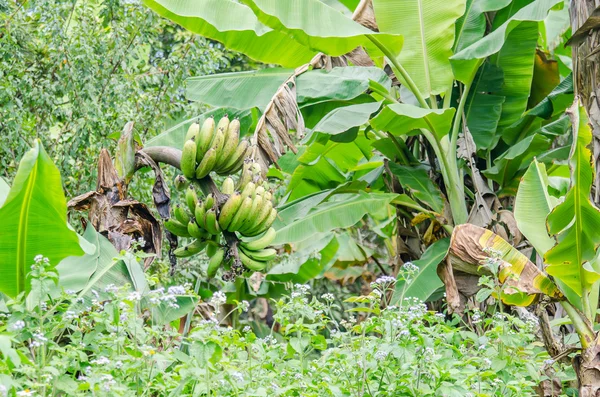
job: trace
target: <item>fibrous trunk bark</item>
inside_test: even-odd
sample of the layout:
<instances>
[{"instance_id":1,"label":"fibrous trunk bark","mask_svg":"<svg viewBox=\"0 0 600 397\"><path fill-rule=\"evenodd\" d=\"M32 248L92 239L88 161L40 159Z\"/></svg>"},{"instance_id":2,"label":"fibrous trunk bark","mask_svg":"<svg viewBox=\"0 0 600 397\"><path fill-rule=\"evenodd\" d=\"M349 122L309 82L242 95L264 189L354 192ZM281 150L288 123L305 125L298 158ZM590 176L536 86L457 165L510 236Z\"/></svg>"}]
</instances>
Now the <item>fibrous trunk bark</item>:
<instances>
[{"instance_id":1,"label":"fibrous trunk bark","mask_svg":"<svg viewBox=\"0 0 600 397\"><path fill-rule=\"evenodd\" d=\"M593 199L596 205L600 205L600 157L600 35L600 0L572 0L570 9L571 19L571 24L573 35L568 44L572 46L574 90L576 95L580 97L581 101L587 112L593 131L593 153L596 170Z\"/></svg>"},{"instance_id":2,"label":"fibrous trunk bark","mask_svg":"<svg viewBox=\"0 0 600 397\"><path fill-rule=\"evenodd\" d=\"M575 95L579 97L588 114L593 133L593 156L596 169L593 198L596 205L600 205L600 174L599 170L600 164L599 158L600 154L600 0L572 0L570 9L572 30L573 34L568 44L572 46L574 87ZM580 397L600 397L600 345L597 338L592 345L582 351L580 355L576 356L573 363L578 377Z\"/></svg>"}]
</instances>

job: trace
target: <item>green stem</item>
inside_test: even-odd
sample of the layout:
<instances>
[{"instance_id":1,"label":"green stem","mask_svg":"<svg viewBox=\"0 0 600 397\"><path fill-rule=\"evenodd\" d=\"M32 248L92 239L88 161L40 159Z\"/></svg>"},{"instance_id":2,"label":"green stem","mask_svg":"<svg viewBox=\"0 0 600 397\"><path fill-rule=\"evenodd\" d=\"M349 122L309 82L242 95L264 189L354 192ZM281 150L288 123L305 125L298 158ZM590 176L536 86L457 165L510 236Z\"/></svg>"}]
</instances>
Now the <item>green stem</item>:
<instances>
[{"instance_id":1,"label":"green stem","mask_svg":"<svg viewBox=\"0 0 600 397\"><path fill-rule=\"evenodd\" d=\"M470 81L464 85L464 90L461 96L455 116L453 125L451 133L451 139L450 150L454 156L452 157L456 158L457 148L458 131L459 131L466 102L471 86L472 81Z\"/></svg>"},{"instance_id":2,"label":"green stem","mask_svg":"<svg viewBox=\"0 0 600 397\"><path fill-rule=\"evenodd\" d=\"M388 49L380 42L374 36L368 35L367 38L377 46L381 51L388 59L397 70L405 82L407 86L413 94L417 99L422 107L428 109L430 108L426 101L422 95L414 82L408 73L404 68L398 61L389 49Z\"/></svg>"},{"instance_id":3,"label":"green stem","mask_svg":"<svg viewBox=\"0 0 600 397\"><path fill-rule=\"evenodd\" d=\"M583 349L587 349L594 342L595 338L595 334L591 326L588 322L584 315L566 301L562 301L560 302L571 320L574 327L576 331L579 336L581 344Z\"/></svg>"}]
</instances>

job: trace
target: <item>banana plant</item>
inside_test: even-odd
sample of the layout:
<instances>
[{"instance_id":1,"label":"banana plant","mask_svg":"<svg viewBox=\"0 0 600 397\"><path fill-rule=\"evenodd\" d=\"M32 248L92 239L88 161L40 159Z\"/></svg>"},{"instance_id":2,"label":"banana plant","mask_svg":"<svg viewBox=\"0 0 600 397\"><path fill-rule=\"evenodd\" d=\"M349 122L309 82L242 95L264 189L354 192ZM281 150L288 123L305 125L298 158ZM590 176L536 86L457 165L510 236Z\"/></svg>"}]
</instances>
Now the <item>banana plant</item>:
<instances>
[{"instance_id":1,"label":"banana plant","mask_svg":"<svg viewBox=\"0 0 600 397\"><path fill-rule=\"evenodd\" d=\"M80 242L78 235L67 225L67 207L62 185L60 173L44 149L40 141L36 140L33 147L21 160L16 176L9 191L4 181L0 187L3 197L0 212L3 221L0 230L0 292L14 298L22 292L28 293L31 289L31 282L26 276L37 255L43 255L55 266L66 257L84 255L83 246L89 248L85 241Z\"/></svg>"},{"instance_id":2,"label":"banana plant","mask_svg":"<svg viewBox=\"0 0 600 397\"><path fill-rule=\"evenodd\" d=\"M592 132L585 111L576 101L568 111L573 127L573 139L568 164L570 175L568 192L563 196L558 198L553 195L545 166L537 161L532 162L518 191L515 206L515 215L520 230L528 239L539 255L543 257L546 272L553 277L565 298L560 301L578 334L582 349L575 361L575 367L580 383L580 396L592 396L597 394L600 389L600 383L595 375L600 368L598 364L598 355L600 351L600 341L596 326L598 302L598 293L600 286L600 263L598 255L600 218L600 210L596 208L590 199L595 170L592 154L589 148L592 140Z\"/></svg>"}]
</instances>

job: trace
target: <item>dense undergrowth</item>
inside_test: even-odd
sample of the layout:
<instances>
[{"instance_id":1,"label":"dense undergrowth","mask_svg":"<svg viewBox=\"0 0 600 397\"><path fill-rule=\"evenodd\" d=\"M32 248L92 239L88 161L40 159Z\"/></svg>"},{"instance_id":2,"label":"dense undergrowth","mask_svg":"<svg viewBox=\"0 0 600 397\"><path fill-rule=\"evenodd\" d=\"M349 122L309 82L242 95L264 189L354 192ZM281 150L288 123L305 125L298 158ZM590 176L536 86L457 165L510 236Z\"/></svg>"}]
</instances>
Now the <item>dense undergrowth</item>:
<instances>
[{"instance_id":1,"label":"dense undergrowth","mask_svg":"<svg viewBox=\"0 0 600 397\"><path fill-rule=\"evenodd\" d=\"M140 294L110 285L91 301L66 291L57 299L27 310L28 302L22 297L8 302L2 309L0 379L0 395L19 396L302 396L533 396L537 385L549 375L567 380L573 377L552 361L535 335L536 321L524 321L510 314L498 312L491 317L477 311L469 313L469 322L431 310L416 298L406 298L397 306L385 305L396 280L383 276L372 283L373 291L368 295L347 298L353 307L341 317L334 296L330 293L314 296L309 285L293 285L286 296L272 302L274 313L272 328L248 320L258 308L254 302L227 302L225 294L218 292L205 304L208 315L195 317L188 337L181 337L178 320L167 326L153 325L152 307L166 303L168 308L177 308L177 296L189 294L190 285L154 289L150 294L150 309L141 312ZM52 280L56 275L49 264L40 257L32 269L34 290ZM228 326L232 316L236 316L235 327Z\"/></svg>"}]
</instances>

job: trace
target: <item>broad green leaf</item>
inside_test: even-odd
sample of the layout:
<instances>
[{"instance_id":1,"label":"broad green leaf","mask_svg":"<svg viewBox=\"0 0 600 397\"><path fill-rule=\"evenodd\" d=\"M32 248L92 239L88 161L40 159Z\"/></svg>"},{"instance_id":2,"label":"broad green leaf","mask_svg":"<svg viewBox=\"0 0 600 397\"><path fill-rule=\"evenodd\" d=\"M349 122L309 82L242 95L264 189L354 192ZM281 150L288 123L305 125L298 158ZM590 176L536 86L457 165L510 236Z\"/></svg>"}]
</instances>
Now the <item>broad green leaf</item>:
<instances>
[{"instance_id":1,"label":"broad green leaf","mask_svg":"<svg viewBox=\"0 0 600 397\"><path fill-rule=\"evenodd\" d=\"M486 150L495 147L500 137L496 134L498 123L500 119L502 111L502 106L506 97L495 95L490 95L479 93L475 93L466 107L466 113L467 125L478 150Z\"/></svg>"},{"instance_id":2,"label":"broad green leaf","mask_svg":"<svg viewBox=\"0 0 600 397\"><path fill-rule=\"evenodd\" d=\"M112 244L102 235L96 231L90 223L86 229L83 238L95 247L94 251L81 257L76 257L70 256L61 261L57 266L57 270L59 274L59 286L65 290L69 290L78 292L84 288L93 274L99 268L106 266L114 260L118 255L118 253Z\"/></svg>"},{"instance_id":3,"label":"broad green leaf","mask_svg":"<svg viewBox=\"0 0 600 397\"><path fill-rule=\"evenodd\" d=\"M285 257L268 271L268 279L273 280L284 281L305 282L319 275L331 261L333 254L337 253L339 245L336 234L330 233L321 233L311 236L310 238L295 244L293 253ZM323 260L319 260L319 252L332 251L323 256Z\"/></svg>"},{"instance_id":4,"label":"broad green leaf","mask_svg":"<svg viewBox=\"0 0 600 397\"><path fill-rule=\"evenodd\" d=\"M308 48L333 56L340 56L348 53L360 46L364 47L372 51L378 51L369 39L370 35L376 37L395 53L399 52L402 47L402 37L398 35L375 32L359 24L349 17L330 7L318 0L241 0L246 4L251 7L261 22L277 31L285 32Z\"/></svg>"},{"instance_id":5,"label":"broad green leaf","mask_svg":"<svg viewBox=\"0 0 600 397\"><path fill-rule=\"evenodd\" d=\"M371 102L369 103L357 104L346 106L336 108L319 121L319 123L311 130L318 132L334 135L340 134L347 131L352 128L360 126L368 122L372 114L376 112L381 106L381 102Z\"/></svg>"},{"instance_id":6,"label":"broad green leaf","mask_svg":"<svg viewBox=\"0 0 600 397\"><path fill-rule=\"evenodd\" d=\"M240 120L241 126L241 134L243 135L248 132L252 124L252 118L250 110L242 111L232 109L222 108L218 108L192 118L180 122L169 128L155 137L146 142L144 146L148 147L159 146L167 146L179 149L183 149L185 135L190 125L195 122L202 124L207 118L212 117L218 120L225 115L228 115L230 119L237 118Z\"/></svg>"},{"instance_id":7,"label":"broad green leaf","mask_svg":"<svg viewBox=\"0 0 600 397\"><path fill-rule=\"evenodd\" d=\"M437 274L437 265L446 257L450 243L448 237L435 242L422 254L421 258L412 262L416 266L420 269L409 281L402 280L398 280L390 304L395 305L401 304L401 299L411 297L417 298L425 302L435 291L444 286Z\"/></svg>"},{"instance_id":8,"label":"broad green leaf","mask_svg":"<svg viewBox=\"0 0 600 397\"><path fill-rule=\"evenodd\" d=\"M545 254L545 261L548 265L547 272L554 277L562 281L579 295L596 281L600 280L600 274L597 269L593 269L588 262L595 258L597 249L600 244L600 211L593 204L590 199L591 190L594 178L593 158L589 147L592 141L592 132L584 109L576 101L569 112L573 126L573 141L569 163L571 174L571 183L570 188L563 202L556 206L547 218L548 231L550 235L556 237L558 242Z\"/></svg>"},{"instance_id":9,"label":"broad green leaf","mask_svg":"<svg viewBox=\"0 0 600 397\"><path fill-rule=\"evenodd\" d=\"M546 219L548 215L557 203L557 200L548 194L547 187L549 184L545 165L534 160L522 178L515 201L514 214L517 225L521 232L533 246L541 256L554 246L555 240L548 235L546 228Z\"/></svg>"},{"instance_id":10,"label":"broad green leaf","mask_svg":"<svg viewBox=\"0 0 600 397\"><path fill-rule=\"evenodd\" d=\"M346 101L357 97L365 92L369 87L371 80L376 82L389 89L391 86L391 81L383 69L374 67L336 67L329 71L325 70L315 70L301 74L296 80L297 94L297 102L303 106L312 105L329 101L342 100Z\"/></svg>"},{"instance_id":11,"label":"broad green leaf","mask_svg":"<svg viewBox=\"0 0 600 397\"><path fill-rule=\"evenodd\" d=\"M480 61L491 55L498 53L503 46L508 35L524 21L529 21L538 22L544 20L551 8L563 0L535 0L530 4L522 8L499 27L492 32L481 39L453 55L450 59L454 73L457 79L464 82L470 81L475 72L476 68Z\"/></svg>"},{"instance_id":12,"label":"broad green leaf","mask_svg":"<svg viewBox=\"0 0 600 397\"><path fill-rule=\"evenodd\" d=\"M398 103L386 106L382 110L378 115L371 120L371 125L378 130L389 132L396 135L400 135L407 134L417 129L426 129L433 133L436 138L440 140L449 133L455 110L454 108L440 109L425 109L411 105Z\"/></svg>"},{"instance_id":13,"label":"broad green leaf","mask_svg":"<svg viewBox=\"0 0 600 397\"><path fill-rule=\"evenodd\" d=\"M401 0L373 0L373 4L378 27L383 32L404 35L404 45L398 59L416 84L418 89L424 97L445 92L452 83L453 79L452 69L448 58L453 54L452 49L455 33L455 23L464 14L466 0L415 0L411 1Z\"/></svg>"},{"instance_id":14,"label":"broad green leaf","mask_svg":"<svg viewBox=\"0 0 600 397\"><path fill-rule=\"evenodd\" d=\"M307 63L319 52L302 44L286 33L274 30L260 23L250 8L233 0L198 0L194 1L180 0L143 0L145 4L160 15L169 19L189 30L208 38L221 42L226 48L243 53L251 58L264 63L281 65L285 67L296 67Z\"/></svg>"},{"instance_id":15,"label":"broad green leaf","mask_svg":"<svg viewBox=\"0 0 600 397\"><path fill-rule=\"evenodd\" d=\"M131 290L139 292L142 296L149 291L149 289L144 272L139 262L130 253L125 253L125 255L118 256L109 261L98 262L98 266L85 287L79 291L78 297L83 298L87 306L94 299L104 300L112 298L105 290L107 286L112 285L119 287L129 285Z\"/></svg>"},{"instance_id":16,"label":"broad green leaf","mask_svg":"<svg viewBox=\"0 0 600 397\"><path fill-rule=\"evenodd\" d=\"M474 43L483 37L486 29L486 22L485 13L502 9L509 4L512 0L467 0L465 14L457 20L456 25L454 52L458 52Z\"/></svg>"},{"instance_id":17,"label":"broad green leaf","mask_svg":"<svg viewBox=\"0 0 600 397\"><path fill-rule=\"evenodd\" d=\"M0 177L0 206L1 208L10 190L10 187L3 178Z\"/></svg>"},{"instance_id":18,"label":"broad green leaf","mask_svg":"<svg viewBox=\"0 0 600 397\"><path fill-rule=\"evenodd\" d=\"M230 73L193 77L186 80L186 96L189 100L196 101L216 107L227 107L244 110L256 107L264 109L282 84L295 74L293 69L275 68L269 68L256 71Z\"/></svg>"},{"instance_id":19,"label":"broad green leaf","mask_svg":"<svg viewBox=\"0 0 600 397\"><path fill-rule=\"evenodd\" d=\"M391 162L388 164L391 171L398 179L399 183L413 195L418 200L426 204L438 214L442 214L444 207L443 199L438 187L434 185L426 170L422 167L412 167L399 165Z\"/></svg>"},{"instance_id":20,"label":"broad green leaf","mask_svg":"<svg viewBox=\"0 0 600 397\"><path fill-rule=\"evenodd\" d=\"M533 108L527 112L527 116L535 116L547 119L559 112L564 111L568 105L564 107L557 107L556 105L567 102L564 100L560 101L559 98L567 97L565 99L569 98L573 93L573 75L571 73L564 79L541 101Z\"/></svg>"},{"instance_id":21,"label":"broad green leaf","mask_svg":"<svg viewBox=\"0 0 600 397\"><path fill-rule=\"evenodd\" d=\"M549 195L548 190L549 182L545 165L539 162L534 159L522 179L515 199L514 214L518 228L536 250L541 257L557 242L547 234L546 221L548 215L559 201L556 198ZM568 300L581 308L577 303L577 294L559 279L555 279L557 284Z\"/></svg>"},{"instance_id":22,"label":"broad green leaf","mask_svg":"<svg viewBox=\"0 0 600 397\"><path fill-rule=\"evenodd\" d=\"M504 83L501 90L496 94L505 97L500 120L498 124L498 134L501 134L504 129L520 119L527 108L533 77L535 54L538 37L538 24L534 22L523 22L513 29L506 37L504 46L490 61L502 69L504 74Z\"/></svg>"},{"instance_id":23,"label":"broad green leaf","mask_svg":"<svg viewBox=\"0 0 600 397\"><path fill-rule=\"evenodd\" d=\"M393 194L377 193L366 193L362 192L354 195L348 195L348 199L344 201L334 201L321 204L305 216L290 223L277 230L277 236L273 244L293 243L305 240L315 234L320 233L328 232L337 228L344 228L349 227L357 223L363 216L372 212L380 211L382 207L386 206L397 196Z\"/></svg>"},{"instance_id":24,"label":"broad green leaf","mask_svg":"<svg viewBox=\"0 0 600 397\"><path fill-rule=\"evenodd\" d=\"M168 302L162 302L157 305L153 305L148 302L148 300L144 300L143 304L150 306L151 317L153 325L165 325L184 316L192 311L196 306L198 298L188 295L180 295L175 297L177 307L172 307Z\"/></svg>"},{"instance_id":25,"label":"broad green leaf","mask_svg":"<svg viewBox=\"0 0 600 397\"><path fill-rule=\"evenodd\" d=\"M25 278L37 254L48 258L51 264L55 265L68 256L82 255L83 251L79 244L77 234L67 226L67 210L65 197L62 188L60 173L43 148L40 142L36 140L33 147L22 158L12 186L0 211L2 222L0 229L0 291L13 298L21 292L30 290L30 282Z\"/></svg>"},{"instance_id":26,"label":"broad green leaf","mask_svg":"<svg viewBox=\"0 0 600 397\"><path fill-rule=\"evenodd\" d=\"M522 140L515 145L511 147L494 161L494 166L484 171L483 174L490 179L496 181L503 187L511 184L515 177L519 176L520 172L528 167L529 163L533 158L549 148L551 143L550 139L540 134L534 134Z\"/></svg>"}]
</instances>

